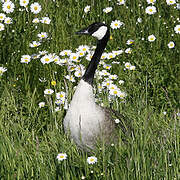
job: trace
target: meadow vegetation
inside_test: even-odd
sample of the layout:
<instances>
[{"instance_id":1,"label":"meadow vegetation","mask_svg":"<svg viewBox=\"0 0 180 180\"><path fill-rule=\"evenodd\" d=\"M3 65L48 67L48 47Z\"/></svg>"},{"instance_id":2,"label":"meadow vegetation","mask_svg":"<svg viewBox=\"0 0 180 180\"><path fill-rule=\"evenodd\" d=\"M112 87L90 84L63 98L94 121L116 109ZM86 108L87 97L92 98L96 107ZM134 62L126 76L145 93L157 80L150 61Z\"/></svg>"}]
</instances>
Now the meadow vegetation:
<instances>
[{"instance_id":1,"label":"meadow vegetation","mask_svg":"<svg viewBox=\"0 0 180 180\"><path fill-rule=\"evenodd\" d=\"M128 0L83 0L54 0L20 1L16 0L8 1L1 0L0 5L0 139L0 179L4 180L11 179L90 179L139 180L143 179L180 180L180 114L179 110L180 104L180 42L180 6L177 1L159 0L132 1ZM96 45L96 40L91 37L79 37L74 33L96 21L103 22L109 25L111 32L111 37L96 74L94 91L98 103L104 106L111 107L131 119L134 130L134 135L126 145L120 140L118 144L113 144L108 147L87 153L81 151L65 136L63 128L63 119L76 86L88 63ZM88 157L95 157L91 163Z\"/></svg>"}]
</instances>

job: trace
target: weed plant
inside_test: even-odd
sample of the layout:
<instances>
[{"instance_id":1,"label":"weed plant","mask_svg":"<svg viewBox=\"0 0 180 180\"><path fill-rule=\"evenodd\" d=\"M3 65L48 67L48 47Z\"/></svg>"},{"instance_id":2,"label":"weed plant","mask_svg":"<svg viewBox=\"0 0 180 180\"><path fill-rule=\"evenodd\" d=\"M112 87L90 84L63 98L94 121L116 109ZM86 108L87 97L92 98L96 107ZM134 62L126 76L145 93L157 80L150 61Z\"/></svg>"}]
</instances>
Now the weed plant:
<instances>
[{"instance_id":1,"label":"weed plant","mask_svg":"<svg viewBox=\"0 0 180 180\"><path fill-rule=\"evenodd\" d=\"M20 6L19 1L13 0L15 7L12 13L4 12L3 7L4 1L0 2L0 13L4 13L8 17L12 18L12 23L8 24L2 19L0 23L4 25L4 30L0 30L0 67L4 67L8 71L0 72L0 179L4 180L19 179L59 179L72 180L81 179L146 180L150 179L165 180L180 180L180 115L179 111L180 99L180 65L179 61L180 37L180 31L179 6L178 2L170 4L166 0L156 1L152 4L148 4L149 1L136 0L132 1L102 0L83 0L63 0L59 1L41 0L37 1L43 8L35 15L29 7L36 1L31 1L26 7ZM86 59L87 53L70 64L70 56L66 57L59 54L66 50L70 50L74 53L78 52L77 48L81 45L86 45L91 48L97 42L91 37L79 37L74 33L94 22L100 21L109 25L111 30L111 38L106 49L107 56L113 51L122 50L122 53L111 58L105 58L98 68L98 72L105 70L109 73L108 76L102 75L97 75L95 81L95 92L98 103L113 108L131 119L134 130L134 137L130 138L127 145L120 140L118 144L113 144L109 147L99 149L90 153L82 152L66 136L63 129L63 119L77 83L81 76L77 75L82 73L78 67L86 67L89 62ZM124 97L113 96L104 84L102 90L99 86L106 83L109 75L117 75L113 82L120 92L125 92ZM42 57L49 54L54 58L58 56L61 62L59 64L54 61L42 64ZM116 19L124 23L121 27L114 29L111 25ZM146 11L147 6L155 6L157 11L150 15ZM89 164L86 159L91 156L95 156L98 161L93 164ZM58 153L65 153L68 157L63 160L57 160ZM21 62L23 55L30 55L30 62ZM47 32L48 38L38 38L37 35L42 32ZM62 98L57 106L57 92L62 93ZM39 46L29 47L32 41L40 42ZM111 6L113 11L106 13L102 10ZM149 42L148 38L151 35L155 35L155 40ZM43 22L43 17L48 17L51 22ZM54 90L53 94L44 92L49 89ZM90 6L89 11L84 11L84 7ZM32 22L36 18L40 19L38 23ZM76 73L70 70L70 68L76 68ZM127 44L127 40L133 40L131 44ZM39 106L40 102L44 101L45 105ZM75 79L68 80L68 75ZM130 63L132 70L130 68L126 63ZM170 47L170 42L175 44Z\"/></svg>"}]
</instances>

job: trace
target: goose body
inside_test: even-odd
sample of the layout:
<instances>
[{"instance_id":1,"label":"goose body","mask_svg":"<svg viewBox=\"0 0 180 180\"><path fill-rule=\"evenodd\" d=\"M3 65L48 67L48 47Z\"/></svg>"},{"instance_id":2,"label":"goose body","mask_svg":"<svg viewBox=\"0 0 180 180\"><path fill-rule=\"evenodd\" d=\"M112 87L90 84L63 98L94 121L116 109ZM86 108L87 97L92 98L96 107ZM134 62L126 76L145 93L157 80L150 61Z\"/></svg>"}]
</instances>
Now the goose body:
<instances>
[{"instance_id":1,"label":"goose body","mask_svg":"<svg viewBox=\"0 0 180 180\"><path fill-rule=\"evenodd\" d=\"M115 127L115 124L111 116L111 114L107 109L100 106L96 104L92 86L95 72L101 56L105 48L110 36L109 29L105 24L101 23L94 23L88 27L76 33L79 34L85 34L90 35L98 39L97 46L94 54L82 78L77 86L71 102L68 110L64 119L64 126L65 132L69 134L71 138L81 148L86 150L90 149L94 149L98 140L105 142L110 140L112 138Z\"/></svg>"}]
</instances>

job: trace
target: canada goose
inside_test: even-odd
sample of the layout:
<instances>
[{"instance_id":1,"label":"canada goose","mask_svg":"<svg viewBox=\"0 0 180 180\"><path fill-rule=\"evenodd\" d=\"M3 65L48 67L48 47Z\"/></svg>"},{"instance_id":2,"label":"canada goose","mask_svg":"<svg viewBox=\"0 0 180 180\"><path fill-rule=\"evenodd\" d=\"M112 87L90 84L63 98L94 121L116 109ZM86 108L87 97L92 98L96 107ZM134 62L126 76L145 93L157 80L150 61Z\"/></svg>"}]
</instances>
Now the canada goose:
<instances>
[{"instance_id":1,"label":"canada goose","mask_svg":"<svg viewBox=\"0 0 180 180\"><path fill-rule=\"evenodd\" d=\"M97 140L106 142L110 142L110 140L114 138L115 134L115 123L112 117L112 112L107 108L102 107L96 104L92 86L93 84L94 75L96 70L102 54L106 46L110 36L110 31L106 24L99 22L97 22L92 24L86 28L75 33L81 35L90 35L97 38L97 46L95 50L94 54L82 78L77 86L65 118L64 119L64 128L66 133L70 133L70 136L77 145L81 148L85 150L94 149L96 145ZM121 121L120 125L123 132L127 131L122 121Z\"/></svg>"}]
</instances>

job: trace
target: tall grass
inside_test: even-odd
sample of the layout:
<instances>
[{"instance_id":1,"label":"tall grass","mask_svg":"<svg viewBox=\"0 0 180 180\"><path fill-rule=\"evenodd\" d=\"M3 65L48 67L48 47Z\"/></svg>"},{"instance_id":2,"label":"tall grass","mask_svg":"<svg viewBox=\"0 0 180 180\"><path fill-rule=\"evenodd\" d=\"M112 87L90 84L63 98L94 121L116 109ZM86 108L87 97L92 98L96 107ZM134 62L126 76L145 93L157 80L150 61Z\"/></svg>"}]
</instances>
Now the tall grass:
<instances>
[{"instance_id":1,"label":"tall grass","mask_svg":"<svg viewBox=\"0 0 180 180\"><path fill-rule=\"evenodd\" d=\"M83 176L87 179L136 179L180 179L180 148L179 107L180 103L179 82L179 75L180 67L179 60L180 37L173 29L179 22L179 11L175 5L168 6L165 1L158 1L154 4L158 12L152 15L145 14L145 8L149 5L144 1L126 1L125 5L118 6L116 1L100 0L83 1L75 0L60 1L38 0L42 6L42 10L39 14L35 15L29 11L19 11L19 1L13 1L16 7L13 13L7 15L13 19L13 24L6 25L4 31L0 31L0 66L6 67L7 71L0 78L0 175L0 179L83 179ZM113 65L114 58L104 62L112 65L110 74L117 74L119 79L114 82L118 85L118 80L125 80L124 84L120 86L127 94L125 104L119 99L109 102L107 92L100 93L96 92L97 100L131 118L135 132L134 137L130 139L127 145L120 140L118 144L89 153L82 152L64 134L62 122L65 114L64 106L60 106L60 111L55 112L55 95L44 97L44 90L51 87L55 92L68 91L68 102L73 94L72 88L77 84L78 78L75 83L64 80L64 75L68 75L67 67L57 65L53 63L43 65L38 59L34 59L28 64L20 63L21 56L25 54L33 55L43 50L58 54L65 49L75 50L80 44L95 45L95 40L89 37L77 37L74 32L96 21L103 21L110 25L114 19L121 20L125 25L121 28L116 30L111 29L112 40L108 43L106 52L120 49L124 50L129 47L125 42L129 39L136 40L132 46L132 54L123 53L115 58L121 64ZM30 48L29 43L36 39L39 32L48 32L49 38L36 48ZM31 21L36 17L40 18L47 16L52 20L50 24L35 24ZM136 71L124 70L124 62L129 62L136 66ZM87 163L87 157L93 155L99 160L96 164L91 165ZM56 157L61 151L68 155L67 159L59 162ZM152 34L156 36L155 42L148 42L147 37ZM105 14L102 10L109 6L113 7L112 12ZM167 45L170 41L174 41L176 46L170 50ZM91 6L90 12L84 14L84 8L87 4ZM38 103L45 100L46 104L44 108L39 108ZM80 62L86 66L88 62L84 59ZM142 23L137 23L137 18L142 18ZM51 84L52 80L56 81L56 87ZM101 80L96 79L96 84ZM2 11L0 3L0 13Z\"/></svg>"}]
</instances>

